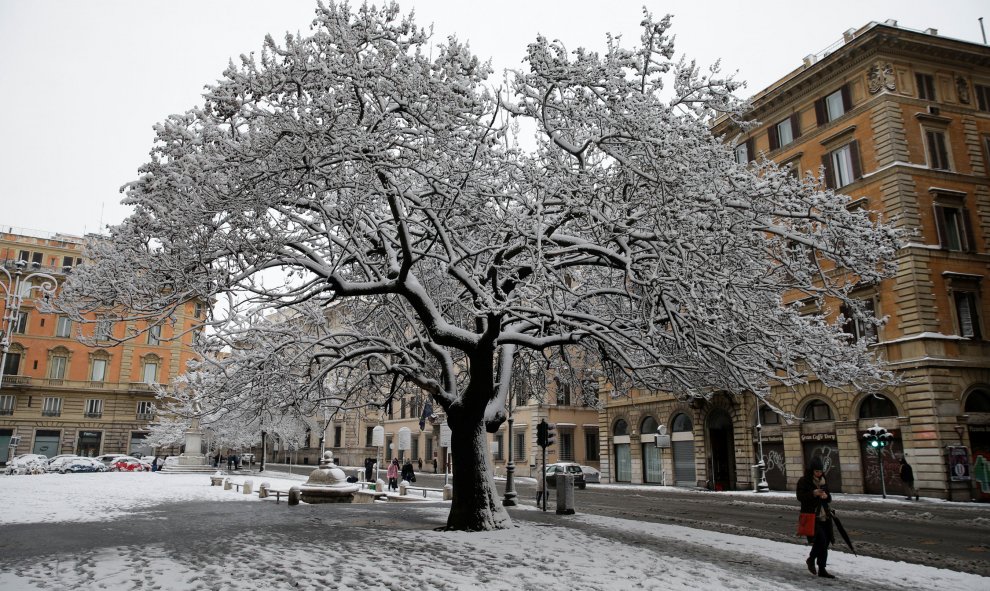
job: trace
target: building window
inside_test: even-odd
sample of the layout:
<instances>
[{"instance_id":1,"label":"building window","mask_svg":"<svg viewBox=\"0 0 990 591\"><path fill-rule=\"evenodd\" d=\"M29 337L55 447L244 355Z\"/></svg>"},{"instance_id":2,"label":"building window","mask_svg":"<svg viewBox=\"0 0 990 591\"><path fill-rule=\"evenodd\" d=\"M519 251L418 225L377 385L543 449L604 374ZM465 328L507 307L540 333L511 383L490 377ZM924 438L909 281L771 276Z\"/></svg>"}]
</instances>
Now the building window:
<instances>
[{"instance_id":1,"label":"building window","mask_svg":"<svg viewBox=\"0 0 990 591\"><path fill-rule=\"evenodd\" d=\"M823 156L823 165L825 169L825 178L826 186L831 189L837 189L845 186L862 177L859 159L858 142L854 141L834 150Z\"/></svg>"},{"instance_id":2,"label":"building window","mask_svg":"<svg viewBox=\"0 0 990 591\"><path fill-rule=\"evenodd\" d=\"M156 346L160 344L161 338L161 325L155 325L150 327L149 328L147 334L147 344L149 345Z\"/></svg>"},{"instance_id":3,"label":"building window","mask_svg":"<svg viewBox=\"0 0 990 591\"><path fill-rule=\"evenodd\" d=\"M790 117L772 126L768 129L768 135L771 150L775 150L781 147L787 146L800 136L800 122L799 115L796 113Z\"/></svg>"},{"instance_id":4,"label":"building window","mask_svg":"<svg viewBox=\"0 0 990 591\"><path fill-rule=\"evenodd\" d=\"M16 403L16 398L12 395L0 395L0 415L8 416L13 414Z\"/></svg>"},{"instance_id":5,"label":"building window","mask_svg":"<svg viewBox=\"0 0 990 591\"><path fill-rule=\"evenodd\" d=\"M589 461L600 461L599 453L598 434L595 432L585 432L585 441L586 459Z\"/></svg>"},{"instance_id":6,"label":"building window","mask_svg":"<svg viewBox=\"0 0 990 591\"><path fill-rule=\"evenodd\" d=\"M57 319L56 331L55 336L65 338L70 336L71 334L72 323L70 318L66 316L59 316Z\"/></svg>"},{"instance_id":7,"label":"building window","mask_svg":"<svg viewBox=\"0 0 990 591\"><path fill-rule=\"evenodd\" d=\"M68 357L63 355L51 355L49 362L49 369L48 378L53 379L60 380L65 378L68 360Z\"/></svg>"},{"instance_id":8,"label":"building window","mask_svg":"<svg viewBox=\"0 0 990 591\"><path fill-rule=\"evenodd\" d=\"M198 302L194 304L194 318L198 319L202 317L203 311L203 304Z\"/></svg>"},{"instance_id":9,"label":"building window","mask_svg":"<svg viewBox=\"0 0 990 591\"><path fill-rule=\"evenodd\" d=\"M896 417L897 413L896 409L892 402L887 398L881 395L870 395L865 398L860 407L859 414L859 418L864 419L869 418Z\"/></svg>"},{"instance_id":10,"label":"building window","mask_svg":"<svg viewBox=\"0 0 990 591\"><path fill-rule=\"evenodd\" d=\"M658 424L654 417L648 416L641 422L640 431L642 435L649 435L656 434L658 430Z\"/></svg>"},{"instance_id":11,"label":"building window","mask_svg":"<svg viewBox=\"0 0 990 591\"><path fill-rule=\"evenodd\" d=\"M571 385L568 383L561 383L558 379L557 383L558 389L557 401L558 405L569 406L571 405Z\"/></svg>"},{"instance_id":12,"label":"building window","mask_svg":"<svg viewBox=\"0 0 990 591\"><path fill-rule=\"evenodd\" d=\"M843 331L852 336L852 342L858 342L865 339L869 342L877 342L878 338L877 326L872 320L876 318L875 306L875 301L872 297L858 301L862 306L859 317L848 305L842 305L841 312L846 319L843 329Z\"/></svg>"},{"instance_id":13,"label":"building window","mask_svg":"<svg viewBox=\"0 0 990 591\"><path fill-rule=\"evenodd\" d=\"M937 130L925 129L925 142L929 168L940 170L951 170L948 150L945 137L945 132L941 130Z\"/></svg>"},{"instance_id":14,"label":"building window","mask_svg":"<svg viewBox=\"0 0 990 591\"><path fill-rule=\"evenodd\" d=\"M404 397L400 399L400 419L405 419L406 417L406 400Z\"/></svg>"},{"instance_id":15,"label":"building window","mask_svg":"<svg viewBox=\"0 0 990 591\"><path fill-rule=\"evenodd\" d=\"M504 437L502 433L497 433L493 438L493 459L496 461L504 461L504 454L503 450L504 446Z\"/></svg>"},{"instance_id":16,"label":"building window","mask_svg":"<svg viewBox=\"0 0 990 591\"><path fill-rule=\"evenodd\" d=\"M990 86L975 84L975 90L978 109L981 111L990 112Z\"/></svg>"},{"instance_id":17,"label":"building window","mask_svg":"<svg viewBox=\"0 0 990 591\"><path fill-rule=\"evenodd\" d=\"M559 433L559 459L562 461L574 461L574 436L572 432L567 431Z\"/></svg>"},{"instance_id":18,"label":"building window","mask_svg":"<svg viewBox=\"0 0 990 591\"><path fill-rule=\"evenodd\" d=\"M98 341L107 341L111 339L113 330L113 321L110 317L104 316L99 316L97 319L95 338Z\"/></svg>"},{"instance_id":19,"label":"building window","mask_svg":"<svg viewBox=\"0 0 990 591\"><path fill-rule=\"evenodd\" d=\"M823 98L815 102L816 119L819 126L832 122L841 117L851 109L851 96L849 91L848 84L844 86Z\"/></svg>"},{"instance_id":20,"label":"building window","mask_svg":"<svg viewBox=\"0 0 990 591\"><path fill-rule=\"evenodd\" d=\"M514 435L515 439L513 443L513 460L519 462L526 460L526 431L517 431Z\"/></svg>"},{"instance_id":21,"label":"building window","mask_svg":"<svg viewBox=\"0 0 990 591\"><path fill-rule=\"evenodd\" d=\"M693 428L692 421L688 415L681 413L676 416L672 425L672 432L676 433L681 432L691 432Z\"/></svg>"},{"instance_id":22,"label":"building window","mask_svg":"<svg viewBox=\"0 0 990 591\"><path fill-rule=\"evenodd\" d=\"M103 411L103 400L99 399L89 399L86 403L85 417L90 418L98 418L102 417Z\"/></svg>"},{"instance_id":23,"label":"building window","mask_svg":"<svg viewBox=\"0 0 990 591\"><path fill-rule=\"evenodd\" d=\"M158 361L148 360L144 362L144 372L140 380L146 384L158 384Z\"/></svg>"},{"instance_id":24,"label":"building window","mask_svg":"<svg viewBox=\"0 0 990 591\"><path fill-rule=\"evenodd\" d=\"M27 330L28 324L28 320L29 314L25 312L19 312L16 320L14 326L13 333L18 334L25 334Z\"/></svg>"},{"instance_id":25,"label":"building window","mask_svg":"<svg viewBox=\"0 0 990 591\"><path fill-rule=\"evenodd\" d=\"M90 380L94 382L103 382L106 376L107 360L102 358L94 358L92 361L92 365L90 377Z\"/></svg>"},{"instance_id":26,"label":"building window","mask_svg":"<svg viewBox=\"0 0 990 591\"><path fill-rule=\"evenodd\" d=\"M61 398L55 397L45 397L42 410L42 416L49 417L56 417L60 416L62 403Z\"/></svg>"},{"instance_id":27,"label":"building window","mask_svg":"<svg viewBox=\"0 0 990 591\"><path fill-rule=\"evenodd\" d=\"M940 248L952 251L971 251L971 246L968 211L964 206L965 202L963 197L958 198L950 196L937 195L934 205L934 215Z\"/></svg>"},{"instance_id":28,"label":"building window","mask_svg":"<svg viewBox=\"0 0 990 591\"><path fill-rule=\"evenodd\" d=\"M761 405L759 418L761 426L772 425L776 425L780 423L780 415L767 405Z\"/></svg>"},{"instance_id":29,"label":"building window","mask_svg":"<svg viewBox=\"0 0 990 591\"><path fill-rule=\"evenodd\" d=\"M629 434L628 423L624 419L620 419L615 422L613 430L613 436L623 436Z\"/></svg>"},{"instance_id":30,"label":"building window","mask_svg":"<svg viewBox=\"0 0 990 591\"><path fill-rule=\"evenodd\" d=\"M136 408L136 419L141 420L149 420L153 418L155 412L154 403L151 401L138 401Z\"/></svg>"},{"instance_id":31,"label":"building window","mask_svg":"<svg viewBox=\"0 0 990 591\"><path fill-rule=\"evenodd\" d=\"M338 448L343 446L342 433L342 426L334 426L334 441L333 446Z\"/></svg>"},{"instance_id":32,"label":"building window","mask_svg":"<svg viewBox=\"0 0 990 591\"><path fill-rule=\"evenodd\" d=\"M365 447L373 447L373 438L374 426L366 426L366 440Z\"/></svg>"},{"instance_id":33,"label":"building window","mask_svg":"<svg viewBox=\"0 0 990 591\"><path fill-rule=\"evenodd\" d=\"M918 93L918 98L926 100L936 100L934 76L930 74L916 73L916 82Z\"/></svg>"},{"instance_id":34,"label":"building window","mask_svg":"<svg viewBox=\"0 0 990 591\"><path fill-rule=\"evenodd\" d=\"M739 164L744 165L755 159L755 143L753 138L750 138L743 143L736 146L734 150L734 155L735 161Z\"/></svg>"},{"instance_id":35,"label":"building window","mask_svg":"<svg viewBox=\"0 0 990 591\"><path fill-rule=\"evenodd\" d=\"M4 362L3 375L18 375L20 361L21 359L21 353L8 352Z\"/></svg>"},{"instance_id":36,"label":"building window","mask_svg":"<svg viewBox=\"0 0 990 591\"><path fill-rule=\"evenodd\" d=\"M826 421L832 420L832 415L830 407L824 402L820 400L814 400L805 409L803 417L803 420L807 422Z\"/></svg>"},{"instance_id":37,"label":"building window","mask_svg":"<svg viewBox=\"0 0 990 591\"><path fill-rule=\"evenodd\" d=\"M981 339L982 332L980 327L979 312L979 299L976 292L970 291L953 291L953 297L958 325L957 328L957 335L967 338Z\"/></svg>"}]
</instances>

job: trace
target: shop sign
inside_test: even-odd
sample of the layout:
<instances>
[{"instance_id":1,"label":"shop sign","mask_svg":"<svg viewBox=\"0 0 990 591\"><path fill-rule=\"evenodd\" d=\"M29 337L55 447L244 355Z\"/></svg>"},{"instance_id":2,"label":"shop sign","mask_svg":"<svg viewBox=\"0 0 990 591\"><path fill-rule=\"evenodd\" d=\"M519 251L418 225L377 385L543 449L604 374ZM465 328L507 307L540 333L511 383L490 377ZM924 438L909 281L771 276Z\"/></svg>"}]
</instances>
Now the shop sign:
<instances>
[{"instance_id":1,"label":"shop sign","mask_svg":"<svg viewBox=\"0 0 990 591\"><path fill-rule=\"evenodd\" d=\"M948 467L951 481L971 481L970 470L970 466L968 450L965 446L947 446L947 455Z\"/></svg>"},{"instance_id":2,"label":"shop sign","mask_svg":"<svg viewBox=\"0 0 990 591\"><path fill-rule=\"evenodd\" d=\"M810 433L806 434L800 434L800 441L805 442L812 442L833 441L837 440L835 433Z\"/></svg>"}]
</instances>

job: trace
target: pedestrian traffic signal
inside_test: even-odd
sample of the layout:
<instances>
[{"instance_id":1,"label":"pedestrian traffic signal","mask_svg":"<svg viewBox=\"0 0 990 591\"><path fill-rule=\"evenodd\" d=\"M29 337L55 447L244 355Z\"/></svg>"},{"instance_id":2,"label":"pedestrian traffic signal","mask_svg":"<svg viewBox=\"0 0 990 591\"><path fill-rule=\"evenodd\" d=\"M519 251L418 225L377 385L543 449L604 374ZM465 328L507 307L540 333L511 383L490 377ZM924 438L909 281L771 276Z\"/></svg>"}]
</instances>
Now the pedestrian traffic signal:
<instances>
[{"instance_id":1,"label":"pedestrian traffic signal","mask_svg":"<svg viewBox=\"0 0 990 591\"><path fill-rule=\"evenodd\" d=\"M543 448L547 448L547 441L548 425L545 420L541 420L537 427L537 442L539 447Z\"/></svg>"},{"instance_id":2,"label":"pedestrian traffic signal","mask_svg":"<svg viewBox=\"0 0 990 591\"><path fill-rule=\"evenodd\" d=\"M548 447L554 445L556 437L556 428L554 424L546 424L546 446Z\"/></svg>"}]
</instances>

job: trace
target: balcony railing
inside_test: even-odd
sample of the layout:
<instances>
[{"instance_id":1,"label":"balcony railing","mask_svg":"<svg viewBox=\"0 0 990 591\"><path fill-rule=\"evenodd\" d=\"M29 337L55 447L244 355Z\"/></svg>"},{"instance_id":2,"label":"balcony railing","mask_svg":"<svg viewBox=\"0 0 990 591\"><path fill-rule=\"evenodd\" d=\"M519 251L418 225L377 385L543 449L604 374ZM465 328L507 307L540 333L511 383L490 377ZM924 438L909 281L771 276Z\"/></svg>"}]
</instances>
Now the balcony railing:
<instances>
[{"instance_id":1,"label":"balcony railing","mask_svg":"<svg viewBox=\"0 0 990 591\"><path fill-rule=\"evenodd\" d=\"M81 389L139 392L153 394L153 386L142 382L114 382L41 378L18 375L4 375L2 384L3 388L16 386L21 387L34 387L64 389Z\"/></svg>"},{"instance_id":2,"label":"balcony railing","mask_svg":"<svg viewBox=\"0 0 990 591\"><path fill-rule=\"evenodd\" d=\"M13 408L0 408L0 416L8 416L13 415Z\"/></svg>"},{"instance_id":3,"label":"balcony railing","mask_svg":"<svg viewBox=\"0 0 990 591\"><path fill-rule=\"evenodd\" d=\"M2 383L4 387L11 386L17 386L30 385L31 380L32 379L26 376L14 375L4 375Z\"/></svg>"},{"instance_id":4,"label":"balcony railing","mask_svg":"<svg viewBox=\"0 0 990 591\"><path fill-rule=\"evenodd\" d=\"M155 417L155 413L151 412L152 413L137 413L136 416L136 420L151 420Z\"/></svg>"},{"instance_id":5,"label":"balcony railing","mask_svg":"<svg viewBox=\"0 0 990 591\"><path fill-rule=\"evenodd\" d=\"M61 414L60 410L43 410L41 414L45 417L59 417Z\"/></svg>"},{"instance_id":6,"label":"balcony railing","mask_svg":"<svg viewBox=\"0 0 990 591\"><path fill-rule=\"evenodd\" d=\"M87 412L83 415L87 418L102 418L103 414L102 412Z\"/></svg>"}]
</instances>

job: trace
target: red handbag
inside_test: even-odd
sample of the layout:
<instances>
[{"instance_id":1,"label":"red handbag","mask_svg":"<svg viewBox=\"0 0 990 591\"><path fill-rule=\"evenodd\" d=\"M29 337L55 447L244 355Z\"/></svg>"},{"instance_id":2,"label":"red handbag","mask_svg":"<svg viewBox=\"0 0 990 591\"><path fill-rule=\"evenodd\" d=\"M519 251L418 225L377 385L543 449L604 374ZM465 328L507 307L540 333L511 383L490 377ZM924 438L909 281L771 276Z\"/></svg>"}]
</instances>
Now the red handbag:
<instances>
[{"instance_id":1,"label":"red handbag","mask_svg":"<svg viewBox=\"0 0 990 591\"><path fill-rule=\"evenodd\" d=\"M799 514L799 518L797 531L797 535L802 536L813 537L815 533L815 513L803 513L803 512Z\"/></svg>"}]
</instances>

